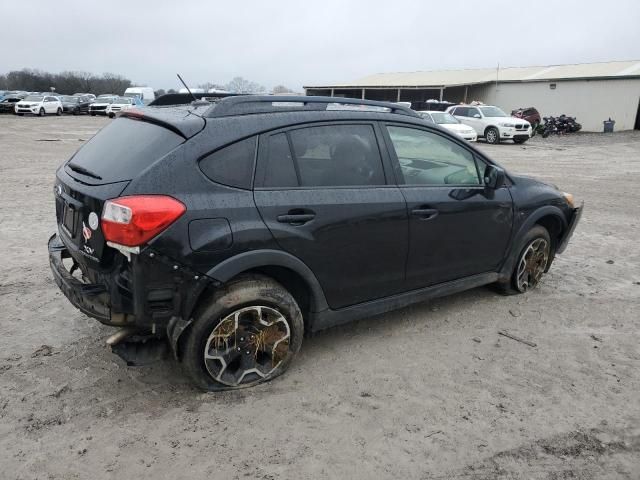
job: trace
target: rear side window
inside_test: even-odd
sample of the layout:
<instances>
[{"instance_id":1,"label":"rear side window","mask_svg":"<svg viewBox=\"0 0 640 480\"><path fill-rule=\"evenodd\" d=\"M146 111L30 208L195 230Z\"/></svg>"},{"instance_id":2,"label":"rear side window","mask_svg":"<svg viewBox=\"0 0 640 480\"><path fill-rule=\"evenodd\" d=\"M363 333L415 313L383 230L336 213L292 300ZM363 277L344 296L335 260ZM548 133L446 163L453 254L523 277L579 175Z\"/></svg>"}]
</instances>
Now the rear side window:
<instances>
[{"instance_id":1,"label":"rear side window","mask_svg":"<svg viewBox=\"0 0 640 480\"><path fill-rule=\"evenodd\" d=\"M200 167L203 173L214 182L238 188L251 189L256 147L256 137L251 137L223 148L211 154L200 161Z\"/></svg>"},{"instance_id":2,"label":"rear side window","mask_svg":"<svg viewBox=\"0 0 640 480\"><path fill-rule=\"evenodd\" d=\"M295 160L299 174L299 184L304 187L323 186L350 186L383 185L385 181L380 154L373 128L369 125L337 125L305 128L289 132Z\"/></svg>"},{"instance_id":3,"label":"rear side window","mask_svg":"<svg viewBox=\"0 0 640 480\"><path fill-rule=\"evenodd\" d=\"M265 161L263 187L294 187L299 186L296 170L287 137L286 133L281 133L268 137L267 146L264 152L264 163Z\"/></svg>"},{"instance_id":4,"label":"rear side window","mask_svg":"<svg viewBox=\"0 0 640 480\"><path fill-rule=\"evenodd\" d=\"M163 127L143 121L124 118L119 118L110 123L83 146L69 162L69 166L76 165L96 176L101 183L107 183L132 179L143 170L168 153L184 141L183 137Z\"/></svg>"}]
</instances>

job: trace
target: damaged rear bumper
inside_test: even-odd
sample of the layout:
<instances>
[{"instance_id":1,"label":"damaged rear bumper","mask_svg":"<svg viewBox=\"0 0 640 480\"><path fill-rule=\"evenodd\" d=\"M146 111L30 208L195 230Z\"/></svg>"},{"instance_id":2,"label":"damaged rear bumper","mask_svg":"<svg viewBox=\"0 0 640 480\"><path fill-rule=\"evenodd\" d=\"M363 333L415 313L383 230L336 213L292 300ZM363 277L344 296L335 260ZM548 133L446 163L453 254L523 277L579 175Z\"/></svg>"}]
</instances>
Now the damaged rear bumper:
<instances>
[{"instance_id":1,"label":"damaged rear bumper","mask_svg":"<svg viewBox=\"0 0 640 480\"><path fill-rule=\"evenodd\" d=\"M111 324L111 311L106 301L107 293L105 285L97 284L85 283L73 276L63 263L63 259L71 258L69 251L56 233L48 241L49 260L54 279L59 288L71 303L82 312L106 324Z\"/></svg>"},{"instance_id":2,"label":"damaged rear bumper","mask_svg":"<svg viewBox=\"0 0 640 480\"><path fill-rule=\"evenodd\" d=\"M565 251L579 221L583 212L584 206L583 202L579 207L575 208L567 229L565 233L561 239L556 250L556 254L560 254Z\"/></svg>"}]
</instances>

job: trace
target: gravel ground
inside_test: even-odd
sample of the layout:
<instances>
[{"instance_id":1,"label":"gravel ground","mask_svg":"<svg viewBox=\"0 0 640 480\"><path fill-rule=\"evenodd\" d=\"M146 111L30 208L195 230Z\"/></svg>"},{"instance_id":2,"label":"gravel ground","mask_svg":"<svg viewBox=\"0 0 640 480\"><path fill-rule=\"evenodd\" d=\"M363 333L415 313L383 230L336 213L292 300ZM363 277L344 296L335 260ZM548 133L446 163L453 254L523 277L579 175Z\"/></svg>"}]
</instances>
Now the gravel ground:
<instances>
[{"instance_id":1,"label":"gravel ground","mask_svg":"<svg viewBox=\"0 0 640 480\"><path fill-rule=\"evenodd\" d=\"M48 267L46 243L55 226L52 186L55 168L109 119L87 117L37 118L1 116L0 121L0 242L5 252L4 272L0 285L0 425L0 479L175 478L309 478L374 479L640 479L640 215L640 131L605 135L585 134L547 139L535 138L525 145L478 145L510 169L552 181L586 202L585 215L566 253L558 258L538 289L521 296L502 297L485 287L327 331L305 340L300 356L286 375L268 384L237 392L206 394L192 388L170 360L148 367L128 368L103 343L112 330L76 311L56 288ZM496 334L504 329L538 344L534 348Z\"/></svg>"}]
</instances>

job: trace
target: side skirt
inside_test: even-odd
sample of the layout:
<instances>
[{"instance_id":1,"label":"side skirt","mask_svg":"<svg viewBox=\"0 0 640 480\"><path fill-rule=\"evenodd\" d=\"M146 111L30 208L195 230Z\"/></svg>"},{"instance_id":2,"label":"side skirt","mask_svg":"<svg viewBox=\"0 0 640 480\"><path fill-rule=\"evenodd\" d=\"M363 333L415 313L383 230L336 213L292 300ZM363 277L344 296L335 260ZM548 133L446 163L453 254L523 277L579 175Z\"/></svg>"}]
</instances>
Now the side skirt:
<instances>
[{"instance_id":1,"label":"side skirt","mask_svg":"<svg viewBox=\"0 0 640 480\"><path fill-rule=\"evenodd\" d=\"M410 305L432 299L445 296L496 282L500 275L496 272L488 272L481 274L475 275L412 291L336 310L326 310L314 313L311 331L314 332L346 323L359 319L378 315Z\"/></svg>"}]
</instances>

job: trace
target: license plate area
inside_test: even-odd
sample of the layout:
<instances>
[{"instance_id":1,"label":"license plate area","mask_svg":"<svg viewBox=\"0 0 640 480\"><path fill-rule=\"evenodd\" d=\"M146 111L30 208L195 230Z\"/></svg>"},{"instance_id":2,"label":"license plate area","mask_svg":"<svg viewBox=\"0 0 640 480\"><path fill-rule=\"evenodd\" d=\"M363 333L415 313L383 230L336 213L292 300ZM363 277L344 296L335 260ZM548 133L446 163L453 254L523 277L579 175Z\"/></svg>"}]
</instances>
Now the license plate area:
<instances>
[{"instance_id":1,"label":"license plate area","mask_svg":"<svg viewBox=\"0 0 640 480\"><path fill-rule=\"evenodd\" d=\"M78 212L74 206L69 204L65 202L63 206L62 225L66 232L70 238L74 238L76 233Z\"/></svg>"}]
</instances>

